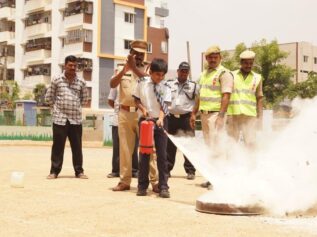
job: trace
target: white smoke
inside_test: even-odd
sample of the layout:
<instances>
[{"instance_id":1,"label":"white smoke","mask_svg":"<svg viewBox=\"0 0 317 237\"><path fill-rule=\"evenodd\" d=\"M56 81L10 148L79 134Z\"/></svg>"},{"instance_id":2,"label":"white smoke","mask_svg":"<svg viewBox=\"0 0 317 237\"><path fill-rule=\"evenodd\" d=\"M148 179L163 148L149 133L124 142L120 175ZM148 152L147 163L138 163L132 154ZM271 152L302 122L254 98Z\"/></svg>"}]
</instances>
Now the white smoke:
<instances>
[{"instance_id":1,"label":"white smoke","mask_svg":"<svg viewBox=\"0 0 317 237\"><path fill-rule=\"evenodd\" d=\"M256 154L250 154L239 144L234 144L228 140L220 147L226 147L225 155L220 156L214 153L214 149L205 145L200 133L194 138L185 138L170 136L170 137L176 145L188 158L202 175L213 184L214 190L205 198L210 198L211 202L231 203L242 205L248 205L259 204L272 214L277 215L283 215L286 213L303 213L317 205L317 108L317 98L310 100L294 100L293 107L297 112L296 117L292 119L285 129L277 132L273 132L268 129L259 134L258 141L260 148Z\"/></svg>"}]
</instances>

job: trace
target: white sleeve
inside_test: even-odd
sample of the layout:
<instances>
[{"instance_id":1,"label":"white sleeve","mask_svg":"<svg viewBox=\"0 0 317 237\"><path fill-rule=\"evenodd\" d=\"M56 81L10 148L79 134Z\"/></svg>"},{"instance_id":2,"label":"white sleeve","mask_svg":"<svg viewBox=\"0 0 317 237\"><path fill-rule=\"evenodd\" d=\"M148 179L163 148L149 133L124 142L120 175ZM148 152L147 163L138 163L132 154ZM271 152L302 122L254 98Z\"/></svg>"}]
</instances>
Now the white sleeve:
<instances>
[{"instance_id":1,"label":"white sleeve","mask_svg":"<svg viewBox=\"0 0 317 237\"><path fill-rule=\"evenodd\" d=\"M111 88L108 96L108 99L111 100L115 101L117 97L117 88Z\"/></svg>"},{"instance_id":2,"label":"white sleeve","mask_svg":"<svg viewBox=\"0 0 317 237\"><path fill-rule=\"evenodd\" d=\"M164 90L164 101L166 102L170 102L172 101L171 90L170 86L166 85L163 87L165 87Z\"/></svg>"}]
</instances>

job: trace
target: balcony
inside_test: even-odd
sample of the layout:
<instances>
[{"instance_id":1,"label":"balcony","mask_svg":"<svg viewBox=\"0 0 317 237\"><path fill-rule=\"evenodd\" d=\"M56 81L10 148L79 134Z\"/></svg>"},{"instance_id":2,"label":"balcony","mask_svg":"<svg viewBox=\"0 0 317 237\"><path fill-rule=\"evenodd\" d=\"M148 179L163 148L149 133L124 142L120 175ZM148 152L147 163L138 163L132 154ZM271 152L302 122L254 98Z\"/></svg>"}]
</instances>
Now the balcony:
<instances>
[{"instance_id":1,"label":"balcony","mask_svg":"<svg viewBox=\"0 0 317 237\"><path fill-rule=\"evenodd\" d=\"M29 26L28 25L25 29L25 36L27 37L31 37L39 35L47 35L51 30L51 24L47 23L39 23L41 24L36 24Z\"/></svg>"},{"instance_id":2,"label":"balcony","mask_svg":"<svg viewBox=\"0 0 317 237\"><path fill-rule=\"evenodd\" d=\"M39 50L37 50L26 52L24 57L26 65L27 64L35 63L42 62L43 62L51 57L51 50L41 49Z\"/></svg>"},{"instance_id":3,"label":"balcony","mask_svg":"<svg viewBox=\"0 0 317 237\"><path fill-rule=\"evenodd\" d=\"M70 55L75 55L79 57L81 57L85 55L85 53L91 53L92 51L92 43L88 42L77 42L79 43L68 44L64 45L64 49L63 51L65 56ZM89 59L91 57L90 55Z\"/></svg>"},{"instance_id":4,"label":"balcony","mask_svg":"<svg viewBox=\"0 0 317 237\"><path fill-rule=\"evenodd\" d=\"M32 12L44 10L46 11L51 10L51 4L52 0L27 0L25 4L25 11L26 13L30 13Z\"/></svg>"},{"instance_id":5,"label":"balcony","mask_svg":"<svg viewBox=\"0 0 317 237\"><path fill-rule=\"evenodd\" d=\"M41 83L42 84L49 84L51 80L51 78L50 76L42 75L34 75L30 76L26 76L23 81L22 83L23 85L24 86L28 88L34 88L34 86Z\"/></svg>"},{"instance_id":6,"label":"balcony","mask_svg":"<svg viewBox=\"0 0 317 237\"><path fill-rule=\"evenodd\" d=\"M87 24L91 24L92 22L92 14L82 13L78 14L76 14L70 15L66 17L65 17L64 21L64 25L65 29L69 29L74 28L81 25ZM88 28L90 27L86 27L84 28Z\"/></svg>"},{"instance_id":7,"label":"balcony","mask_svg":"<svg viewBox=\"0 0 317 237\"><path fill-rule=\"evenodd\" d=\"M74 27L86 24L92 24L93 12L93 4L92 2L84 1L80 1L76 0L78 1L69 1L67 2L67 6L65 10L64 15L65 16L64 21L65 29L68 28L74 28ZM89 25L85 26L89 28Z\"/></svg>"},{"instance_id":8,"label":"balcony","mask_svg":"<svg viewBox=\"0 0 317 237\"><path fill-rule=\"evenodd\" d=\"M0 62L2 65L6 65L11 64L15 62L15 57L13 56L7 56L7 57L0 57ZM6 58L6 62L5 63L5 58Z\"/></svg>"},{"instance_id":9,"label":"balcony","mask_svg":"<svg viewBox=\"0 0 317 237\"><path fill-rule=\"evenodd\" d=\"M59 10L64 10L66 8L66 4L67 0L59 0Z\"/></svg>"},{"instance_id":10,"label":"balcony","mask_svg":"<svg viewBox=\"0 0 317 237\"><path fill-rule=\"evenodd\" d=\"M0 81L4 80L2 79L9 80L14 80L14 69L9 69L8 67L7 71L6 76L7 77L3 78L4 74L1 74L4 72L0 72ZM0 84L2 84L1 82Z\"/></svg>"},{"instance_id":11,"label":"balcony","mask_svg":"<svg viewBox=\"0 0 317 237\"><path fill-rule=\"evenodd\" d=\"M7 31L2 31L4 32L0 32L0 42L4 42L14 40L15 38L15 32Z\"/></svg>"},{"instance_id":12,"label":"balcony","mask_svg":"<svg viewBox=\"0 0 317 237\"><path fill-rule=\"evenodd\" d=\"M7 18L9 20L15 20L15 9L11 7L3 7L1 8L0 9L0 20L3 19Z\"/></svg>"}]
</instances>

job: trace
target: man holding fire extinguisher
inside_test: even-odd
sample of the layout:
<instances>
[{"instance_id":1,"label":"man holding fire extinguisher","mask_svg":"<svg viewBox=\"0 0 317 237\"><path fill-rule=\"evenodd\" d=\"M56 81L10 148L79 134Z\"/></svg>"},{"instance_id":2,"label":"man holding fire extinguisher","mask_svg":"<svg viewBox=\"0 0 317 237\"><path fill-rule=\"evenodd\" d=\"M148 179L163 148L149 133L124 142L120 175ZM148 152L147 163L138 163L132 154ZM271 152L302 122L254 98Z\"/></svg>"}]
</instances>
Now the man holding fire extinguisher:
<instances>
[{"instance_id":1,"label":"man holding fire extinguisher","mask_svg":"<svg viewBox=\"0 0 317 237\"><path fill-rule=\"evenodd\" d=\"M159 196L163 198L170 198L169 188L167 183L168 179L167 156L166 151L167 141L167 137L165 130L167 127L167 121L166 117L169 113L167 104L171 102L170 88L162 82L167 71L167 63L162 59L154 59L150 66L150 77L144 77L140 79L133 95L134 96L136 105L141 112L140 125L140 153L139 166L138 187L137 196L147 196L147 189L149 185L149 171L150 153L153 152L153 143L155 143L157 158L157 163L159 174ZM141 144L145 141L144 136L150 139L147 144Z\"/></svg>"},{"instance_id":2,"label":"man holding fire extinguisher","mask_svg":"<svg viewBox=\"0 0 317 237\"><path fill-rule=\"evenodd\" d=\"M119 85L119 106L118 123L120 150L120 181L117 186L112 189L114 191L124 191L130 189L132 174L132 160L131 158L133 153L136 140L135 138L138 134L138 114L132 94L136 87L138 79L147 75L146 70L146 66L144 63L144 59L147 48L147 42L139 40L131 41L131 49L124 65L118 69L118 73L112 77L110 84L111 88L115 88Z\"/></svg>"}]
</instances>

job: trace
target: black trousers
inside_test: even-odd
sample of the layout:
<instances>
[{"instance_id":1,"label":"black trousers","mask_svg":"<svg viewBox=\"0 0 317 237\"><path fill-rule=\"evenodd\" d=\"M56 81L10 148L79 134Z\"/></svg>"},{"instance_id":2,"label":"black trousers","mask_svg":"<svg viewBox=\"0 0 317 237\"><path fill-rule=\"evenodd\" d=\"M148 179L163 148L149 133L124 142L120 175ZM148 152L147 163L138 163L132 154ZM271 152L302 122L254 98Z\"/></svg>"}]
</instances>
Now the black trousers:
<instances>
[{"instance_id":1,"label":"black trousers","mask_svg":"<svg viewBox=\"0 0 317 237\"><path fill-rule=\"evenodd\" d=\"M164 129L155 125L154 130L154 139L156 151L157 159L157 164L159 175L159 181L158 185L160 190L169 188L167 183L168 181L167 155L166 152L167 140L167 136L164 131L167 127L167 120L165 117L164 122ZM150 154L140 154L139 165L138 188L139 189L144 190L148 188L149 184L149 170ZM144 118L141 118L139 122L143 122Z\"/></svg>"},{"instance_id":2,"label":"black trousers","mask_svg":"<svg viewBox=\"0 0 317 237\"><path fill-rule=\"evenodd\" d=\"M112 135L113 145L112 164L112 173L116 173L119 174L120 172L119 159L120 155L119 148L119 141L118 126L112 126ZM134 150L132 157L132 173L134 173L138 172L138 138L136 137L135 149Z\"/></svg>"},{"instance_id":3,"label":"black trousers","mask_svg":"<svg viewBox=\"0 0 317 237\"><path fill-rule=\"evenodd\" d=\"M65 145L67 137L68 137L70 144L72 152L72 160L75 173L76 176L84 171L82 167L83 165L82 142L82 125L76 125L70 124L67 119L66 125L58 125L53 123L53 143L51 155L51 166L50 173L59 174L62 168L63 162Z\"/></svg>"},{"instance_id":4,"label":"black trousers","mask_svg":"<svg viewBox=\"0 0 317 237\"><path fill-rule=\"evenodd\" d=\"M190 127L190 113L187 114L183 115L182 115L178 118L172 115L168 116L168 130L167 130L169 134L174 135L181 130L186 134L184 135L194 136L195 134L195 130ZM170 139L168 139L167 148L167 154L168 168L169 172L172 170L175 164L175 160L177 148L174 144ZM184 165L183 165L186 172L186 173L190 173L195 174L196 169L195 168L187 158L184 154Z\"/></svg>"}]
</instances>

